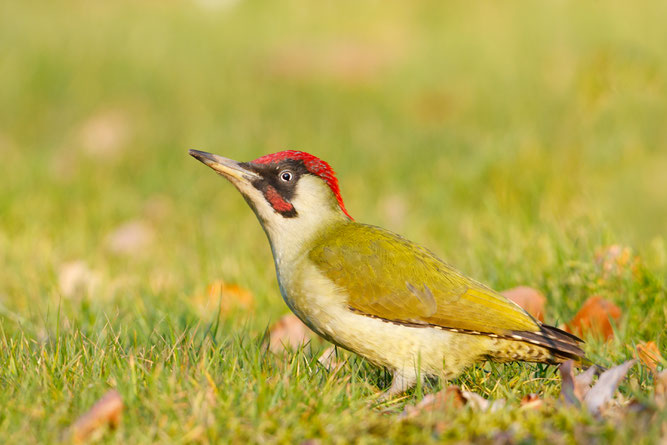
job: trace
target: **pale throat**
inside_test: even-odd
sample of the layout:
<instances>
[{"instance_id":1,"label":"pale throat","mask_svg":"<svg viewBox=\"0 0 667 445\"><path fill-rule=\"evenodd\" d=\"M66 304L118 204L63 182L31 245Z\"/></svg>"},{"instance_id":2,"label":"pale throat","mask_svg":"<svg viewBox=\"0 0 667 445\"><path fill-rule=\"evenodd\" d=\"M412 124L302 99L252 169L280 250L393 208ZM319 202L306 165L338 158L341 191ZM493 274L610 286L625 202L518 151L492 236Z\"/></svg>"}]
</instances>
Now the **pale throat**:
<instances>
[{"instance_id":1,"label":"pale throat","mask_svg":"<svg viewBox=\"0 0 667 445\"><path fill-rule=\"evenodd\" d=\"M286 218L272 210L263 213L264 227L270 242L279 277L289 272L287 269L296 265L307 255L316 240L323 232L340 224L351 221L343 212L330 188L321 179L311 176L304 176L300 180L293 198L291 202L298 214L292 218Z\"/></svg>"}]
</instances>

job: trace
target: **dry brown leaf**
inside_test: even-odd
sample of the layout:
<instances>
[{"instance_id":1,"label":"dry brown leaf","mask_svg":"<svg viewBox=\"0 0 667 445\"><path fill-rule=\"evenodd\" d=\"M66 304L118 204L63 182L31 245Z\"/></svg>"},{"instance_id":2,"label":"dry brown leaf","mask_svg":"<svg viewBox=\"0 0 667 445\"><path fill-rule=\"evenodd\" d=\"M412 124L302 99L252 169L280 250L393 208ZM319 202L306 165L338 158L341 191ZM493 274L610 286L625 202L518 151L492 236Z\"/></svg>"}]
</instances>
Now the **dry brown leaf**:
<instances>
[{"instance_id":1,"label":"dry brown leaf","mask_svg":"<svg viewBox=\"0 0 667 445\"><path fill-rule=\"evenodd\" d=\"M574 371L574 362L571 360L567 360L560 365L559 369L561 376L561 398L565 403L570 405L579 406L584 399L591 386L594 377L598 370L594 365L590 367L584 372L575 376Z\"/></svg>"},{"instance_id":2,"label":"dry brown leaf","mask_svg":"<svg viewBox=\"0 0 667 445\"><path fill-rule=\"evenodd\" d=\"M593 377L597 371L597 368L591 367L585 372L575 377L573 371L573 360L568 360L560 365L560 371L562 379L561 386L561 399L567 404L577 406L584 405L592 415L600 415L603 409L607 407L613 398L619 384L631 367L635 364L636 360L631 360L610 369L602 373L596 383L591 387Z\"/></svg>"},{"instance_id":3,"label":"dry brown leaf","mask_svg":"<svg viewBox=\"0 0 667 445\"><path fill-rule=\"evenodd\" d=\"M242 310L249 311L253 309L254 305L254 295L249 291L236 284L227 284L221 280L216 280L208 285L204 294L196 296L193 301L203 315L213 313L219 313L222 318L235 310Z\"/></svg>"},{"instance_id":4,"label":"dry brown leaf","mask_svg":"<svg viewBox=\"0 0 667 445\"><path fill-rule=\"evenodd\" d=\"M531 315L541 321L544 321L544 316L546 300L545 296L537 290L533 288L525 286L520 286L500 292L501 294L512 301L517 304L525 310Z\"/></svg>"},{"instance_id":5,"label":"dry brown leaf","mask_svg":"<svg viewBox=\"0 0 667 445\"><path fill-rule=\"evenodd\" d=\"M560 397L566 404L570 405L579 406L582 398L578 396L575 390L575 382L573 368L573 360L567 360L560 365L559 370L561 377L561 388Z\"/></svg>"},{"instance_id":6,"label":"dry brown leaf","mask_svg":"<svg viewBox=\"0 0 667 445\"><path fill-rule=\"evenodd\" d=\"M629 370L636 362L636 360L629 360L622 364L614 367L602 373L596 383L586 394L583 401L590 413L595 415L599 415L604 407L613 399L616 390L620 382L626 375Z\"/></svg>"},{"instance_id":7,"label":"dry brown leaf","mask_svg":"<svg viewBox=\"0 0 667 445\"><path fill-rule=\"evenodd\" d=\"M478 394L472 392L466 391L462 391L462 396L471 407L476 410L483 411L495 412L503 408L506 403L504 399L489 400L484 398Z\"/></svg>"},{"instance_id":8,"label":"dry brown leaf","mask_svg":"<svg viewBox=\"0 0 667 445\"><path fill-rule=\"evenodd\" d=\"M406 406L400 418L413 418L427 412L440 411L450 409L457 409L462 407L467 403L467 399L463 395L463 391L457 386L448 386L448 387L434 394L427 394L417 405L411 406Z\"/></svg>"},{"instance_id":9,"label":"dry brown leaf","mask_svg":"<svg viewBox=\"0 0 667 445\"><path fill-rule=\"evenodd\" d=\"M544 403L542 399L541 400L537 394L532 393L523 397L520 402L521 409L538 409L542 407Z\"/></svg>"},{"instance_id":10,"label":"dry brown leaf","mask_svg":"<svg viewBox=\"0 0 667 445\"><path fill-rule=\"evenodd\" d=\"M612 321L617 322L621 316L621 310L613 303L604 299L599 296L593 296L588 299L570 322L566 326L567 331L583 337L588 334L601 336L606 339L611 339L614 334Z\"/></svg>"},{"instance_id":11,"label":"dry brown leaf","mask_svg":"<svg viewBox=\"0 0 667 445\"><path fill-rule=\"evenodd\" d=\"M143 252L146 247L151 244L154 238L154 231L150 225L140 220L126 222L115 229L107 236L106 241L108 247L111 252L118 254L133 255L137 255Z\"/></svg>"},{"instance_id":12,"label":"dry brown leaf","mask_svg":"<svg viewBox=\"0 0 667 445\"><path fill-rule=\"evenodd\" d=\"M642 364L648 367L655 376L657 373L657 366L664 361L657 346L655 342L649 341L650 342L638 344L636 347L636 355Z\"/></svg>"},{"instance_id":13,"label":"dry brown leaf","mask_svg":"<svg viewBox=\"0 0 667 445\"><path fill-rule=\"evenodd\" d=\"M279 319L269 330L269 349L275 353L281 353L288 349L296 350L303 345L306 345L310 340L310 330L296 315L288 314Z\"/></svg>"},{"instance_id":14,"label":"dry brown leaf","mask_svg":"<svg viewBox=\"0 0 667 445\"><path fill-rule=\"evenodd\" d=\"M582 401L586 395L590 388L593 383L594 377L600 372L601 368L595 366L591 366L583 372L579 374L574 377L575 385L575 394L578 399Z\"/></svg>"},{"instance_id":15,"label":"dry brown leaf","mask_svg":"<svg viewBox=\"0 0 667 445\"><path fill-rule=\"evenodd\" d=\"M427 394L416 406L406 406L400 418L413 418L423 413L451 409L458 409L465 405L471 406L474 410L483 411L495 412L503 408L506 402L504 399L500 399L491 401L475 393L461 390L458 386L452 385L434 394Z\"/></svg>"},{"instance_id":16,"label":"dry brown leaf","mask_svg":"<svg viewBox=\"0 0 667 445\"><path fill-rule=\"evenodd\" d=\"M120 423L123 407L123 402L119 393L115 390L111 390L95 403L89 411L77 419L77 420L70 428L71 437L73 442L80 443L86 440L95 431L104 426L108 425L114 428Z\"/></svg>"}]
</instances>

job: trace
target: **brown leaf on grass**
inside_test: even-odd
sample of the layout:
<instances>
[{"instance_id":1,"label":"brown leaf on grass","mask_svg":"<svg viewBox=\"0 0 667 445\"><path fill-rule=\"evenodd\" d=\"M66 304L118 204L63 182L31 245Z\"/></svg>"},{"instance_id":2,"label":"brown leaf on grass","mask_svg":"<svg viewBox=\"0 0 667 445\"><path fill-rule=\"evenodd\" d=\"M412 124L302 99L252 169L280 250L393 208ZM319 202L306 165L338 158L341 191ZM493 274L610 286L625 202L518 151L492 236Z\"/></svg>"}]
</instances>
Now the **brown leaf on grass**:
<instances>
[{"instance_id":1,"label":"brown leaf on grass","mask_svg":"<svg viewBox=\"0 0 667 445\"><path fill-rule=\"evenodd\" d=\"M617 322L621 316L621 310L613 303L604 299L599 296L593 296L588 299L570 322L566 324L566 330L579 336L584 336L588 334L601 336L606 339L610 339L614 336L613 322Z\"/></svg>"},{"instance_id":2,"label":"brown leaf on grass","mask_svg":"<svg viewBox=\"0 0 667 445\"><path fill-rule=\"evenodd\" d=\"M580 399L578 400L583 400L586 394L589 390L593 382L595 376L599 374L601 368L595 366L591 366L583 372L579 374L574 377L575 381L575 395Z\"/></svg>"},{"instance_id":3,"label":"brown leaf on grass","mask_svg":"<svg viewBox=\"0 0 667 445\"><path fill-rule=\"evenodd\" d=\"M77 419L75 423L69 429L73 443L80 443L84 441L94 432L100 428L107 425L114 428L120 423L122 412L124 405L119 393L115 390L111 390L95 403L89 411Z\"/></svg>"},{"instance_id":4,"label":"brown leaf on grass","mask_svg":"<svg viewBox=\"0 0 667 445\"><path fill-rule=\"evenodd\" d=\"M196 296L193 301L203 315L214 313L219 313L221 317L227 315L235 310L243 310L248 311L253 309L254 305L254 297L251 292L236 284L228 284L221 280L216 280L208 285L204 294Z\"/></svg>"},{"instance_id":5,"label":"brown leaf on grass","mask_svg":"<svg viewBox=\"0 0 667 445\"><path fill-rule=\"evenodd\" d=\"M303 345L306 345L310 340L310 330L296 315L288 314L279 319L275 324L270 327L269 332L269 349L275 353L281 353L288 349L296 350Z\"/></svg>"},{"instance_id":6,"label":"brown leaf on grass","mask_svg":"<svg viewBox=\"0 0 667 445\"><path fill-rule=\"evenodd\" d=\"M629 370L636 362L636 360L629 360L622 364L612 368L602 373L596 383L586 394L583 401L590 413L594 415L599 415L606 404L611 401L618 386Z\"/></svg>"},{"instance_id":7,"label":"brown leaf on grass","mask_svg":"<svg viewBox=\"0 0 667 445\"><path fill-rule=\"evenodd\" d=\"M546 297L536 289L525 286L519 286L501 292L501 294L512 301L517 304L538 320L544 321L544 309L546 302Z\"/></svg>"},{"instance_id":8,"label":"brown leaf on grass","mask_svg":"<svg viewBox=\"0 0 667 445\"><path fill-rule=\"evenodd\" d=\"M520 402L521 409L538 409L544 405L543 400L539 398L538 394L531 393L523 397Z\"/></svg>"},{"instance_id":9,"label":"brown leaf on grass","mask_svg":"<svg viewBox=\"0 0 667 445\"><path fill-rule=\"evenodd\" d=\"M561 376L561 398L566 404L579 406L584 399L588 391L599 368L595 366L591 366L584 372L577 375L574 374L574 362L570 359L560 365L559 369Z\"/></svg>"},{"instance_id":10,"label":"brown leaf on grass","mask_svg":"<svg viewBox=\"0 0 667 445\"><path fill-rule=\"evenodd\" d=\"M154 238L154 231L150 225L140 220L136 220L127 222L119 226L110 233L106 239L106 243L110 251L117 254L128 255L134 256L142 253L147 246L151 244Z\"/></svg>"},{"instance_id":11,"label":"brown leaf on grass","mask_svg":"<svg viewBox=\"0 0 667 445\"><path fill-rule=\"evenodd\" d=\"M576 390L576 382L574 377L573 364L573 360L567 360L560 365L559 370L561 377L561 388L560 397L566 404L570 405L579 406L583 396L579 396Z\"/></svg>"},{"instance_id":12,"label":"brown leaf on grass","mask_svg":"<svg viewBox=\"0 0 667 445\"><path fill-rule=\"evenodd\" d=\"M399 418L413 418L425 413L436 411L441 411L451 409L458 409L464 406L468 402L463 395L463 391L457 386L448 386L448 387L434 394L427 394L418 404L411 406L406 406Z\"/></svg>"},{"instance_id":13,"label":"brown leaf on grass","mask_svg":"<svg viewBox=\"0 0 667 445\"><path fill-rule=\"evenodd\" d=\"M561 399L567 404L577 406L584 405L591 414L599 415L604 407L613 399L616 390L620 382L625 376L631 367L635 364L636 360L631 360L610 369L602 373L596 383L591 387L592 380L597 371L597 367L591 367L579 375L575 376L573 370L573 360L568 360L560 365L561 380Z\"/></svg>"},{"instance_id":14,"label":"brown leaf on grass","mask_svg":"<svg viewBox=\"0 0 667 445\"><path fill-rule=\"evenodd\" d=\"M484 411L495 412L503 408L506 403L504 399L500 399L491 401L475 393L461 390L458 386L451 385L435 394L427 394L416 406L406 406L400 418L413 418L423 413L453 409L459 409L465 405L469 406L478 411Z\"/></svg>"},{"instance_id":15,"label":"brown leaf on grass","mask_svg":"<svg viewBox=\"0 0 667 445\"><path fill-rule=\"evenodd\" d=\"M501 409L505 406L506 401L503 399L489 400L484 398L478 394L472 392L466 391L462 391L462 396L466 401L467 405L471 406L474 410L484 411L495 412Z\"/></svg>"},{"instance_id":16,"label":"brown leaf on grass","mask_svg":"<svg viewBox=\"0 0 667 445\"><path fill-rule=\"evenodd\" d=\"M664 360L661 355L655 342L649 341L650 342L638 344L636 347L636 355L642 364L648 367L655 376L657 373L657 366L663 362Z\"/></svg>"}]
</instances>

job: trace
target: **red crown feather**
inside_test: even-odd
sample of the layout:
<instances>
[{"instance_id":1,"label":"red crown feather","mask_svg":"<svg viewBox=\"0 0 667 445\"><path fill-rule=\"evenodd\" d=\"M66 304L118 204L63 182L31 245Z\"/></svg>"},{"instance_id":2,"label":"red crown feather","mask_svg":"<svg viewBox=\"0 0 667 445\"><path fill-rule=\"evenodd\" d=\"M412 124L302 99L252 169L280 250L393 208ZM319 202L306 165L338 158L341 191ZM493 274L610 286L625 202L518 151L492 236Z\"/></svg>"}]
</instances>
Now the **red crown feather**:
<instances>
[{"instance_id":1,"label":"red crown feather","mask_svg":"<svg viewBox=\"0 0 667 445\"><path fill-rule=\"evenodd\" d=\"M334 194L342 211L351 219L353 219L346 210L344 204L340 191L337 179L334 171L328 163L311 154L305 152L292 150L283 151L266 155L256 159L252 162L258 164L268 164L283 161L288 159L293 160L302 161L307 170L312 174L317 176L326 182Z\"/></svg>"}]
</instances>

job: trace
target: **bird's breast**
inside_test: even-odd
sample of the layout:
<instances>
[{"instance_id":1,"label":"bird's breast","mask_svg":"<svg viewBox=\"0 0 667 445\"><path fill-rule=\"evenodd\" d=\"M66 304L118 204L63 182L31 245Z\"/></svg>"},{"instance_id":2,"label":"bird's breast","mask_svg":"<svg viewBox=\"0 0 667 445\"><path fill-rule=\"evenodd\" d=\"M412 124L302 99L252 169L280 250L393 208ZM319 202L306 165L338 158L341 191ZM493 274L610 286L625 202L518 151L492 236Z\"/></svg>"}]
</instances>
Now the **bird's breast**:
<instances>
[{"instance_id":1,"label":"bird's breast","mask_svg":"<svg viewBox=\"0 0 667 445\"><path fill-rule=\"evenodd\" d=\"M478 354L478 345L469 343L484 341L480 337L464 336L466 341L457 341L460 336L449 332L430 328L405 326L388 322L356 313L350 310L347 302L349 297L346 292L322 274L315 264L306 261L294 270L279 270L278 277L282 294L288 306L302 321L318 334L331 342L360 355L379 365L395 369L414 369L418 366L428 373L451 376L455 375ZM448 351L451 355L443 370L443 357Z\"/></svg>"},{"instance_id":2,"label":"bird's breast","mask_svg":"<svg viewBox=\"0 0 667 445\"><path fill-rule=\"evenodd\" d=\"M340 325L337 315L342 311L347 311L347 297L337 286L322 274L313 263L305 259L291 267L283 263L276 262L277 276L282 297L290 309L307 325L315 332L331 341L335 341Z\"/></svg>"}]
</instances>

